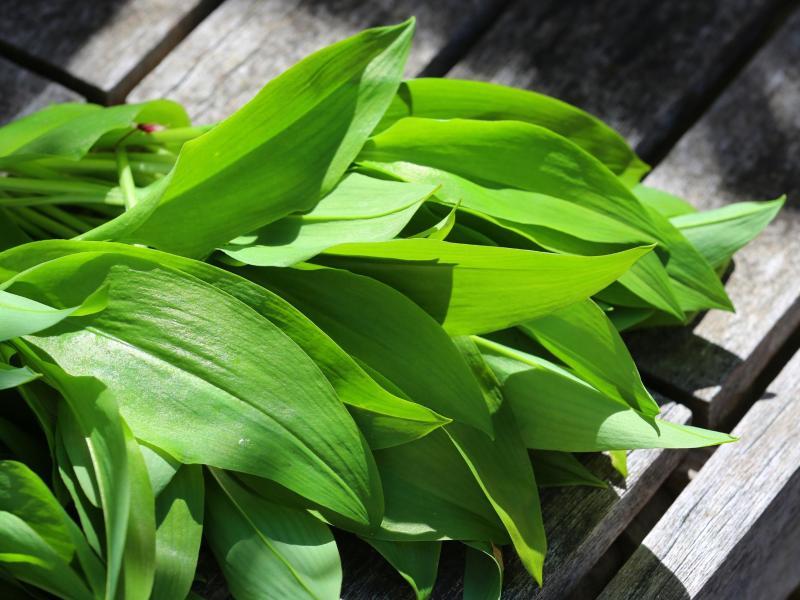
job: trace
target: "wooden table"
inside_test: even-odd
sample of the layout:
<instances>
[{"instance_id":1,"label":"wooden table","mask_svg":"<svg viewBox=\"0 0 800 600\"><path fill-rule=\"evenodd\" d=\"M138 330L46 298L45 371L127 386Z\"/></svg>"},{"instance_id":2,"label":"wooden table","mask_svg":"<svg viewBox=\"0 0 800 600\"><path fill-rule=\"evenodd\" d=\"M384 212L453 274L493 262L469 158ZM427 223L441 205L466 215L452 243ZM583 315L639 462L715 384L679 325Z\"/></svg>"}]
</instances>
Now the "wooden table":
<instances>
[{"instance_id":1,"label":"wooden table","mask_svg":"<svg viewBox=\"0 0 800 600\"><path fill-rule=\"evenodd\" d=\"M547 92L591 111L621 131L654 168L646 181L707 208L788 194L787 207L763 235L739 254L727 287L738 313L709 312L688 328L636 334L628 338L649 387L665 396L665 418L731 430L742 440L713 452L635 451L630 454L630 478L607 489L546 490L542 497L550 547L545 569L545 588L538 591L508 551L505 595L509 598L783 598L800 584L800 445L795 438L800 422L800 334L800 42L800 6L789 0L538 0L370 0L2 0L0 10L0 123L54 102L83 99L108 104L167 96L184 103L198 123L219 120L240 106L268 80L315 49L369 26L392 23L416 14L419 26L407 73L487 80ZM344 535L345 598L410 598L410 592L382 559ZM460 598L459 556L456 547L445 549L435 597ZM597 456L595 468L611 477L610 468ZM217 586L211 597L226 596Z\"/></svg>"}]
</instances>

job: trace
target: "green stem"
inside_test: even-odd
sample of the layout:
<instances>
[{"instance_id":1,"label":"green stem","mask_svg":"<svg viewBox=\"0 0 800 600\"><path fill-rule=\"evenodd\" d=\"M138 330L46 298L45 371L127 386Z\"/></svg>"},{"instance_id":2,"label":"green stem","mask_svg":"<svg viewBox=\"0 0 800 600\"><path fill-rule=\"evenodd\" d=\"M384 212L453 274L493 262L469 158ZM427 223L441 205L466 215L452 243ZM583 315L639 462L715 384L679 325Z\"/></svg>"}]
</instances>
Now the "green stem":
<instances>
[{"instance_id":1,"label":"green stem","mask_svg":"<svg viewBox=\"0 0 800 600\"><path fill-rule=\"evenodd\" d=\"M116 142L113 147L146 146L179 145L196 138L205 133L213 127L213 126L203 126L176 128L162 130L153 132L135 131Z\"/></svg>"},{"instance_id":2,"label":"green stem","mask_svg":"<svg viewBox=\"0 0 800 600\"><path fill-rule=\"evenodd\" d=\"M40 206L37 210L41 213L74 229L80 233L84 233L92 228L92 226L81 219L77 216L71 214L56 206Z\"/></svg>"},{"instance_id":3,"label":"green stem","mask_svg":"<svg viewBox=\"0 0 800 600\"><path fill-rule=\"evenodd\" d=\"M71 194L62 194L64 195L36 196L0 197L0 206L6 207L25 206L58 205L59 204L98 204L121 205L114 196Z\"/></svg>"},{"instance_id":4,"label":"green stem","mask_svg":"<svg viewBox=\"0 0 800 600\"><path fill-rule=\"evenodd\" d=\"M110 187L79 181L51 180L10 177L0 177L0 190L22 192L29 192L41 194L87 194L92 195L101 194L105 194L109 191Z\"/></svg>"},{"instance_id":5,"label":"green stem","mask_svg":"<svg viewBox=\"0 0 800 600\"><path fill-rule=\"evenodd\" d=\"M16 214L16 209L8 211L11 218L26 234L35 239L50 239L51 235L37 226L27 221L20 216Z\"/></svg>"},{"instance_id":6,"label":"green stem","mask_svg":"<svg viewBox=\"0 0 800 600\"><path fill-rule=\"evenodd\" d=\"M26 207L18 207L16 210L24 219L40 228L61 238L68 239L79 235L79 232L57 221L38 212L34 209Z\"/></svg>"},{"instance_id":7,"label":"green stem","mask_svg":"<svg viewBox=\"0 0 800 600\"><path fill-rule=\"evenodd\" d=\"M116 153L119 178L119 185L123 193L123 201L126 210L129 210L135 205L137 200L135 184L125 148L119 148Z\"/></svg>"}]
</instances>

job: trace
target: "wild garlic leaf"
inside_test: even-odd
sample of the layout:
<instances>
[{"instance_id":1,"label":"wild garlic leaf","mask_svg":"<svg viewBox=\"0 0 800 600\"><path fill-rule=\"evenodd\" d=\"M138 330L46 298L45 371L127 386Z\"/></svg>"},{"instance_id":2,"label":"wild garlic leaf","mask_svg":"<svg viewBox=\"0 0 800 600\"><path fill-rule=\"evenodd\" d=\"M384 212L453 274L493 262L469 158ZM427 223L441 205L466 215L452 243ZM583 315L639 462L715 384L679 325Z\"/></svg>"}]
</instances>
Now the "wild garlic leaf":
<instances>
[{"instance_id":1,"label":"wild garlic leaf","mask_svg":"<svg viewBox=\"0 0 800 600\"><path fill-rule=\"evenodd\" d=\"M463 600L500 600L502 589L504 567L501 549L489 542L469 541L465 543L466 547Z\"/></svg>"},{"instance_id":2,"label":"wild garlic leaf","mask_svg":"<svg viewBox=\"0 0 800 600\"><path fill-rule=\"evenodd\" d=\"M485 340L478 341L486 360L500 380L504 397L511 405L527 448L573 452L585 452L641 448L688 448L710 446L735 441L730 435L645 417L623 402L606 396L567 371L543 359Z\"/></svg>"},{"instance_id":3,"label":"wild garlic leaf","mask_svg":"<svg viewBox=\"0 0 800 600\"><path fill-rule=\"evenodd\" d=\"M397 121L393 126L370 139L359 156L359 162L391 172L395 163L411 163L448 172L491 188L514 188L560 198L606 215L646 234L657 241L670 257L665 266L672 277L692 289L705 300L709 307L730 308L730 303L716 274L689 242L659 213L642 204L630 190L601 163L569 140L541 127L517 121L490 122L462 119L443 121L411 117ZM486 147L494 148L492 153L485 153Z\"/></svg>"},{"instance_id":4,"label":"wild garlic leaf","mask_svg":"<svg viewBox=\"0 0 800 600\"><path fill-rule=\"evenodd\" d=\"M608 484L590 471L571 453L546 450L532 450L531 459L536 477L536 481L540 488L574 486L584 486L602 488L607 488Z\"/></svg>"},{"instance_id":5,"label":"wild garlic leaf","mask_svg":"<svg viewBox=\"0 0 800 600\"><path fill-rule=\"evenodd\" d=\"M94 286L109 285L108 308L44 336L26 338L72 373L95 376L109 386L137 437L164 450L183 463L201 463L272 477L297 492L363 523L379 521L381 512L380 485L370 451L332 387L312 361L282 331L250 307L222 291L178 271L160 269L144 259L111 254L83 253L52 260L26 272L14 282L56 302L70 302ZM186 430L191 434L175 436L177 430ZM146 396L139 393L143 385L149 390Z\"/></svg>"},{"instance_id":6,"label":"wild garlic leaf","mask_svg":"<svg viewBox=\"0 0 800 600\"><path fill-rule=\"evenodd\" d=\"M181 127L189 124L188 116L180 104L166 100L156 100L149 102L106 107L89 104L67 104L51 106L4 127L0 128L0 168L33 159L45 157L59 157L77 160L86 154L92 146L106 134L123 129L120 135L124 135L139 123L157 123L169 127Z\"/></svg>"},{"instance_id":7,"label":"wild garlic leaf","mask_svg":"<svg viewBox=\"0 0 800 600\"><path fill-rule=\"evenodd\" d=\"M445 240L452 230L456 221L457 204L451 208L449 212L441 219L429 227L424 230L409 236L413 238L425 238L439 240Z\"/></svg>"},{"instance_id":8,"label":"wild garlic leaf","mask_svg":"<svg viewBox=\"0 0 800 600\"><path fill-rule=\"evenodd\" d=\"M735 203L712 210L679 215L669 219L697 249L713 268L717 269L724 266L736 252L756 237L775 217L785 202L785 196L772 201Z\"/></svg>"},{"instance_id":9,"label":"wild garlic leaf","mask_svg":"<svg viewBox=\"0 0 800 600\"><path fill-rule=\"evenodd\" d=\"M148 598L152 581L155 524L152 515L152 492L138 447L120 414L112 392L94 378L72 376L56 365L42 358L26 345L23 349L24 359L42 372L66 401L59 404L58 419L67 452L74 468L80 467L85 473L83 488L93 503L102 508L104 526L107 570L105 597L112 598L122 588L128 598Z\"/></svg>"},{"instance_id":10,"label":"wild garlic leaf","mask_svg":"<svg viewBox=\"0 0 800 600\"><path fill-rule=\"evenodd\" d=\"M63 561L69 563L76 558L90 587L97 597L103 594L105 570L98 557L91 549L82 533L43 481L24 464L13 461L1 461L0 466L0 510L11 513L20 518L38 534Z\"/></svg>"},{"instance_id":11,"label":"wild garlic leaf","mask_svg":"<svg viewBox=\"0 0 800 600\"><path fill-rule=\"evenodd\" d=\"M22 519L9 512L0 511L0 565L13 577L33 585L55 595L72 600L95 600L96 596L90 591L85 582L71 566L29 525Z\"/></svg>"},{"instance_id":12,"label":"wild garlic leaf","mask_svg":"<svg viewBox=\"0 0 800 600\"><path fill-rule=\"evenodd\" d=\"M383 556L411 586L418 600L425 600L430 597L436 581L441 547L441 542L395 542L366 538L362 538Z\"/></svg>"},{"instance_id":13,"label":"wild garlic leaf","mask_svg":"<svg viewBox=\"0 0 800 600\"><path fill-rule=\"evenodd\" d=\"M591 296L613 282L652 248L636 248L605 256L571 256L514 249L466 245L427 239L406 239L386 242L340 245L332 248L318 258L318 262L372 277L397 289L421 306L452 335L488 332L505 328L548 313Z\"/></svg>"},{"instance_id":14,"label":"wild garlic leaf","mask_svg":"<svg viewBox=\"0 0 800 600\"><path fill-rule=\"evenodd\" d=\"M10 389L30 382L41 376L26 366L20 367L14 367L0 362L0 390Z\"/></svg>"},{"instance_id":15,"label":"wild garlic leaf","mask_svg":"<svg viewBox=\"0 0 800 600\"><path fill-rule=\"evenodd\" d=\"M156 564L152 595L153 600L176 598L186 598L193 582L199 554L203 524L204 500L204 489L203 468L199 465L182 465L173 478L156 499Z\"/></svg>"},{"instance_id":16,"label":"wild garlic leaf","mask_svg":"<svg viewBox=\"0 0 800 600\"><path fill-rule=\"evenodd\" d=\"M314 53L268 83L249 103L205 134L185 144L156 204L144 204L92 232L86 239L111 239L144 244L185 256L202 257L231 240L295 212L309 210L338 183L385 110L399 85L414 27L413 19L397 26L370 29Z\"/></svg>"},{"instance_id":17,"label":"wild garlic leaf","mask_svg":"<svg viewBox=\"0 0 800 600\"><path fill-rule=\"evenodd\" d=\"M460 208L461 214L467 213L473 217L469 222L500 245L509 246L503 239L498 237L499 229L508 230L531 241L531 249L544 249L554 252L585 255L597 255L610 253L656 242L655 238L644 232L596 210L557 197L518 189L486 187L443 170L408 163L396 162L387 166L366 162L361 167L387 173L406 180L440 185L435 195L436 199ZM641 259L619 278L619 283L654 306L683 319L683 313L671 287L668 274L656 255L650 255Z\"/></svg>"},{"instance_id":18,"label":"wild garlic leaf","mask_svg":"<svg viewBox=\"0 0 800 600\"><path fill-rule=\"evenodd\" d=\"M23 463L4 459L0 464L0 510L12 513L23 520L42 537L65 562L69 563L75 554L75 540L72 534L76 529L74 524L42 480Z\"/></svg>"},{"instance_id":19,"label":"wild garlic leaf","mask_svg":"<svg viewBox=\"0 0 800 600\"><path fill-rule=\"evenodd\" d=\"M638 158L622 136L600 120L585 112L558 99L534 92L484 82L433 78L421 78L404 81L376 130L381 132L403 117L419 117L437 119L473 119L495 121L505 120L520 121L544 127L569 139L600 160L614 173L629 185L636 183L650 168Z\"/></svg>"},{"instance_id":20,"label":"wild garlic leaf","mask_svg":"<svg viewBox=\"0 0 800 600\"><path fill-rule=\"evenodd\" d=\"M342 575L338 549L329 528L306 511L282 506L255 495L221 470L212 468L207 487L206 534L210 546L224 574L231 593L240 599L257 598L280 600L287 598L308 598L316 600L339 599Z\"/></svg>"},{"instance_id":21,"label":"wild garlic leaf","mask_svg":"<svg viewBox=\"0 0 800 600\"><path fill-rule=\"evenodd\" d=\"M447 335L430 316L402 294L378 281L341 270L318 267L305 269L262 269L263 274L258 281L284 298L301 311L348 353L386 378L412 400L447 418L459 421L492 435L490 417L478 387L472 378L468 368Z\"/></svg>"},{"instance_id":22,"label":"wild garlic leaf","mask_svg":"<svg viewBox=\"0 0 800 600\"><path fill-rule=\"evenodd\" d=\"M499 544L508 543L509 539L494 509L452 441L444 431L438 430L414 442L374 452L384 486L386 510L380 531L372 533L374 538L398 541L417 541L490 539Z\"/></svg>"},{"instance_id":23,"label":"wild garlic leaf","mask_svg":"<svg viewBox=\"0 0 800 600\"><path fill-rule=\"evenodd\" d=\"M268 283L267 271L255 268L243 269L237 271L250 280L199 261L128 245L113 243L54 240L48 240L0 253L0 280L7 279L42 262L81 252L104 252L147 261L151 264L178 270L197 278L236 298L266 318L284 332L316 363L335 390L340 400L345 403L372 448L385 448L419 438L450 420L424 406L409 401L389 392L372 380L356 362L308 318L279 296L257 283Z\"/></svg>"},{"instance_id":24,"label":"wild garlic leaf","mask_svg":"<svg viewBox=\"0 0 800 600\"><path fill-rule=\"evenodd\" d=\"M635 364L619 333L603 311L591 299L569 306L544 317L521 324L520 329L535 339L585 381L608 396L620 399L649 417L659 413L659 408L643 384Z\"/></svg>"},{"instance_id":25,"label":"wild garlic leaf","mask_svg":"<svg viewBox=\"0 0 800 600\"><path fill-rule=\"evenodd\" d=\"M480 352L471 338L462 337L455 340L460 352L468 357L467 361L487 398L487 405L494 408L492 417L495 436L493 440L474 429L456 423L450 424L445 428L503 523L524 567L541 586L543 564L546 551L546 542L540 502L533 469L510 404L504 400L499 383L489 367L481 359Z\"/></svg>"},{"instance_id":26,"label":"wild garlic leaf","mask_svg":"<svg viewBox=\"0 0 800 600\"><path fill-rule=\"evenodd\" d=\"M639 184L631 190L642 203L655 210L665 217L670 219L680 215L697 212L696 208L683 199L667 192L641 184Z\"/></svg>"},{"instance_id":27,"label":"wild garlic leaf","mask_svg":"<svg viewBox=\"0 0 800 600\"><path fill-rule=\"evenodd\" d=\"M348 242L373 242L390 240L399 234L422 203L435 191L435 187L376 179L356 173L347 176L309 212L289 215L252 233L236 238L220 248L227 255L246 264L261 266L287 266L304 261L335 245Z\"/></svg>"},{"instance_id":28,"label":"wild garlic leaf","mask_svg":"<svg viewBox=\"0 0 800 600\"><path fill-rule=\"evenodd\" d=\"M33 333L53 326L69 316L76 311L76 307L57 309L24 297L0 290L0 342L13 338Z\"/></svg>"}]
</instances>

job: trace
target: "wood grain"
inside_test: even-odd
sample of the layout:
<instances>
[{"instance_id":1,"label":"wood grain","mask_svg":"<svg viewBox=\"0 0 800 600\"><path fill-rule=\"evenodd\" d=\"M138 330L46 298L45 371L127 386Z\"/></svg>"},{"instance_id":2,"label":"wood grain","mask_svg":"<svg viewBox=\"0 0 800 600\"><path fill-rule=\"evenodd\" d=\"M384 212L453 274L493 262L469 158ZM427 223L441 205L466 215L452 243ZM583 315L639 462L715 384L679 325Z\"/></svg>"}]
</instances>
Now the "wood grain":
<instances>
[{"instance_id":1,"label":"wood grain","mask_svg":"<svg viewBox=\"0 0 800 600\"><path fill-rule=\"evenodd\" d=\"M0 95L0 126L15 119L57 102L80 101L80 96L56 84L50 82L0 57L0 89L4 91Z\"/></svg>"},{"instance_id":2,"label":"wood grain","mask_svg":"<svg viewBox=\"0 0 800 600\"><path fill-rule=\"evenodd\" d=\"M229 0L207 18L131 93L129 99L135 101L160 97L169 97L186 105L193 119L199 122L212 122L225 117L245 103L268 81L313 51L372 26L396 23L414 15L418 18L414 46L408 61L408 74L416 74L447 43L459 24L475 15L488 0L441 0L437 2L418 0L377 0L367 3L356 0Z\"/></svg>"},{"instance_id":3,"label":"wood grain","mask_svg":"<svg viewBox=\"0 0 800 600\"><path fill-rule=\"evenodd\" d=\"M784 598L800 583L800 449L796 436L800 420L800 357L799 353L787 365L781 374L733 431L741 441L719 448L684 491L601 595L606 600L657 598L665 600L735 598L754 600Z\"/></svg>"},{"instance_id":4,"label":"wood grain","mask_svg":"<svg viewBox=\"0 0 800 600\"><path fill-rule=\"evenodd\" d=\"M0 42L12 51L44 68L53 67L49 75L57 78L60 71L69 80L107 97L111 101L121 100L119 94L143 76L172 46L170 38L180 37L217 3L211 0L3 0L0 10Z\"/></svg>"},{"instance_id":5,"label":"wood grain","mask_svg":"<svg viewBox=\"0 0 800 600\"><path fill-rule=\"evenodd\" d=\"M776 0L677 0L666 2L655 0L547 0L539 2L518 1L451 73L452 77L484 80L531 89L556 96L596 114L622 132L645 158L649 159L728 71L730 67L760 36L781 2Z\"/></svg>"},{"instance_id":6,"label":"wood grain","mask_svg":"<svg viewBox=\"0 0 800 600\"><path fill-rule=\"evenodd\" d=\"M648 178L647 183L686 197L704 210L735 201L774 198L786 192L789 201L778 218L758 239L736 255L734 271L725 286L738 311L734 314L714 311L706 315L693 329L671 330L656 334L644 332L629 339L644 375L674 388L673 396L694 397L695 420L715 426L732 420L749 397L756 382L800 324L800 135L800 11L791 19Z\"/></svg>"},{"instance_id":7,"label":"wood grain","mask_svg":"<svg viewBox=\"0 0 800 600\"><path fill-rule=\"evenodd\" d=\"M544 571L545 588L539 589L521 565L512 548L504 548L505 570L504 599L540 598L545 599L565 597L606 551L651 497L681 460L685 452L672 450L637 450L629 453L629 476L625 482L614 471L606 457L597 454L588 461L588 468L613 484L609 489L573 488L546 489L542 493L543 513L548 539L548 553ZM345 580L342 597L347 599L398 598L410 597L409 589L376 554L358 545L348 544L343 553L345 560ZM463 590L463 557L456 548L447 548L443 556L433 597L444 600L460 600ZM684 424L690 421L691 413L685 406L669 403L663 407L662 418Z\"/></svg>"}]
</instances>

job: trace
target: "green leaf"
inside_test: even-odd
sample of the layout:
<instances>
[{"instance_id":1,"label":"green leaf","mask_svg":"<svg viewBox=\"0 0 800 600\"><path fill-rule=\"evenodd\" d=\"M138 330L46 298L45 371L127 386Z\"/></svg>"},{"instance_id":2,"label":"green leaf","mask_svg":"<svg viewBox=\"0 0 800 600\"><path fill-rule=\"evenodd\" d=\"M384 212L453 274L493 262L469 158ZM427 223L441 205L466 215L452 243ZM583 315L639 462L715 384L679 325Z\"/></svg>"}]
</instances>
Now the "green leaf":
<instances>
[{"instance_id":1,"label":"green leaf","mask_svg":"<svg viewBox=\"0 0 800 600\"><path fill-rule=\"evenodd\" d=\"M99 105L84 103L62 103L52 105L0 127L0 156L5 157L12 154L20 148L67 123L103 109Z\"/></svg>"},{"instance_id":2,"label":"green leaf","mask_svg":"<svg viewBox=\"0 0 800 600\"><path fill-rule=\"evenodd\" d=\"M503 577L503 565L501 549L488 542L465 542L466 549L463 600L499 600L501 596Z\"/></svg>"},{"instance_id":3,"label":"green leaf","mask_svg":"<svg viewBox=\"0 0 800 600\"><path fill-rule=\"evenodd\" d=\"M64 304L101 285L109 288L107 309L41 336L27 338L71 373L95 376L110 388L137 437L166 451L181 462L208 464L269 477L331 509L363 523L378 522L382 511L379 479L368 447L325 377L301 349L268 320L232 296L178 271L159 269L143 259L110 254L83 253L51 260L18 276L13 286ZM139 392L144 385L149 391L145 397ZM189 431L187 435L176 436L175 431Z\"/></svg>"},{"instance_id":4,"label":"green leaf","mask_svg":"<svg viewBox=\"0 0 800 600\"><path fill-rule=\"evenodd\" d=\"M400 293L372 279L344 271L319 267L308 269L262 269L262 274L257 281L280 295L301 311L348 353L384 376L412 400L448 418L466 423L488 433L492 431L488 414L479 389L472 379L469 370L446 334L426 313Z\"/></svg>"},{"instance_id":5,"label":"green leaf","mask_svg":"<svg viewBox=\"0 0 800 600\"><path fill-rule=\"evenodd\" d=\"M400 120L387 130L370 139L359 157L359 161L369 167L391 172L404 163L441 170L492 188L514 188L562 199L607 216L625 224L657 241L670 255L665 267L673 278L691 288L711 307L730 309L730 303L715 273L694 248L663 216L640 202L632 192L599 161L565 138L539 126L515 121L501 121L491 122L461 119L441 121L411 117ZM422 182L415 177L405 176L406 180Z\"/></svg>"},{"instance_id":6,"label":"green leaf","mask_svg":"<svg viewBox=\"0 0 800 600\"><path fill-rule=\"evenodd\" d=\"M11 513L25 522L57 555L60 561L69 564L75 556L96 597L103 594L105 571L98 558L92 551L78 528L55 498L42 480L23 464L15 461L0 461L0 511Z\"/></svg>"},{"instance_id":7,"label":"green leaf","mask_svg":"<svg viewBox=\"0 0 800 600\"><path fill-rule=\"evenodd\" d=\"M629 185L637 181L650 169L634 153L622 136L598 119L579 109L555 98L529 91L483 82L433 78L422 78L407 81L402 84L376 131L382 131L401 118L414 116L436 119L473 119L497 121L508 120L520 121L544 127L569 139L597 158Z\"/></svg>"},{"instance_id":8,"label":"green leaf","mask_svg":"<svg viewBox=\"0 0 800 600\"><path fill-rule=\"evenodd\" d=\"M517 121L485 121L462 119L440 120L411 117L400 120L387 130L369 139L357 160L392 172L398 163L408 163L451 173L485 187L504 189L511 188L561 199L595 211L652 236L657 233L650 218L640 203L618 178L599 161L569 140L543 127Z\"/></svg>"},{"instance_id":9,"label":"green leaf","mask_svg":"<svg viewBox=\"0 0 800 600\"><path fill-rule=\"evenodd\" d=\"M306 260L335 245L347 242L369 242L389 240L397 236L414 213L436 188L428 186L381 180L354 173L347 176L309 212L287 216L252 233L235 239L221 248L225 254L246 264L262 266L288 266Z\"/></svg>"},{"instance_id":10,"label":"green leaf","mask_svg":"<svg viewBox=\"0 0 800 600\"><path fill-rule=\"evenodd\" d=\"M183 146L174 169L155 201L141 202L117 219L89 233L85 239L112 239L145 244L182 255L201 257L234 238L275 221L293 212L309 210L338 183L383 113L399 85L414 28L413 19L397 26L370 29L316 52L267 84L249 103L213 129Z\"/></svg>"},{"instance_id":11,"label":"green leaf","mask_svg":"<svg viewBox=\"0 0 800 600\"><path fill-rule=\"evenodd\" d=\"M203 523L204 497L204 486L202 468L198 465L183 465L156 499L156 516L157 520L156 541L156 565L152 596L152 600L170 600L176 598L186 598L193 582L199 553Z\"/></svg>"},{"instance_id":12,"label":"green leaf","mask_svg":"<svg viewBox=\"0 0 800 600\"><path fill-rule=\"evenodd\" d=\"M452 205L463 207L462 212L473 217L472 223L483 227L483 231L501 245L509 246L508 241L498 237L498 233L507 230L530 241L533 249L543 248L555 252L585 255L598 255L656 242L654 237L601 212L569 201L543 194L515 189L486 187L445 171L407 163L394 163L376 170L407 180L441 185L435 198ZM641 259L627 272L618 279L621 284L655 306L682 319L683 314L671 288L667 272L656 255L652 254Z\"/></svg>"},{"instance_id":13,"label":"green leaf","mask_svg":"<svg viewBox=\"0 0 800 600\"><path fill-rule=\"evenodd\" d=\"M367 542L385 558L411 586L418 600L425 600L430 597L437 577L438 567L441 548L441 542L397 542L363 538Z\"/></svg>"},{"instance_id":14,"label":"green leaf","mask_svg":"<svg viewBox=\"0 0 800 600\"><path fill-rule=\"evenodd\" d=\"M35 530L18 517L8 512L0 511L0 563L6 571L16 578L67 600L94 600L94 596L87 587L85 583L61 556L39 536Z\"/></svg>"},{"instance_id":15,"label":"green leaf","mask_svg":"<svg viewBox=\"0 0 800 600\"><path fill-rule=\"evenodd\" d=\"M571 305L539 319L521 324L520 329L535 339L585 381L606 395L623 401L649 417L658 414L659 408L643 384L635 364L622 339L614 326L602 310L590 300Z\"/></svg>"},{"instance_id":16,"label":"green leaf","mask_svg":"<svg viewBox=\"0 0 800 600\"><path fill-rule=\"evenodd\" d=\"M530 454L539 487L587 486L601 488L607 488L608 484L593 474L571 453L543 450L533 450Z\"/></svg>"},{"instance_id":17,"label":"green leaf","mask_svg":"<svg viewBox=\"0 0 800 600\"><path fill-rule=\"evenodd\" d=\"M45 261L80 252L105 252L138 258L189 274L235 297L272 322L294 341L319 367L333 387L340 400L349 406L350 411L372 448L385 448L421 437L450 420L423 406L410 402L388 392L372 380L350 356L305 316L283 299L258 284L268 285L268 271L254 268L238 271L256 283L201 262L155 251L122 244L52 240L37 243L0 254L0 279L9 277Z\"/></svg>"},{"instance_id":18,"label":"green leaf","mask_svg":"<svg viewBox=\"0 0 800 600\"><path fill-rule=\"evenodd\" d=\"M335 599L339 597L342 576L339 556L335 541L328 527L307 512L274 504L249 492L220 470L212 469L213 481L209 480L207 487L206 535L233 595L237 600L298 598Z\"/></svg>"},{"instance_id":19,"label":"green leaf","mask_svg":"<svg viewBox=\"0 0 800 600\"><path fill-rule=\"evenodd\" d=\"M451 439L441 429L411 443L374 452L383 483L386 506L385 516L379 531L372 536L380 539L400 541L417 541L489 539L499 543L508 543L508 537L495 511Z\"/></svg>"},{"instance_id":20,"label":"green leaf","mask_svg":"<svg viewBox=\"0 0 800 600\"><path fill-rule=\"evenodd\" d=\"M67 402L60 405L59 423L68 418L73 418L77 432L81 437L90 463L86 465L96 483L98 496L97 501L102 506L105 526L107 574L105 598L110 599L115 595L124 557L129 515L132 501L129 458L125 430L112 395L100 382L89 377L71 377L54 365L39 360L36 365L63 396ZM31 354L26 353L26 361L32 360Z\"/></svg>"},{"instance_id":21,"label":"green leaf","mask_svg":"<svg viewBox=\"0 0 800 600\"><path fill-rule=\"evenodd\" d=\"M127 104L104 108L94 105L65 104L49 107L0 129L0 168L10 166L27 160L49 156L55 156L77 160L86 154L93 145L104 135L115 130L123 129L129 131L138 123L157 123L170 127L180 127L190 124L185 110L177 103L166 100L155 100L139 104Z\"/></svg>"},{"instance_id":22,"label":"green leaf","mask_svg":"<svg viewBox=\"0 0 800 600\"><path fill-rule=\"evenodd\" d=\"M615 470L623 477L628 477L627 451L621 450L612 450L608 452L611 463Z\"/></svg>"},{"instance_id":23,"label":"green leaf","mask_svg":"<svg viewBox=\"0 0 800 600\"><path fill-rule=\"evenodd\" d=\"M541 586L546 543L540 503L534 473L520 432L516 424L511 405L503 399L499 383L493 374L480 359L480 352L471 338L462 337L455 340L461 353L470 357L468 361L481 385L490 407L495 407L492 418L496 436L493 441L477 430L455 423L449 425L445 428L503 523L524 566Z\"/></svg>"},{"instance_id":24,"label":"green leaf","mask_svg":"<svg viewBox=\"0 0 800 600\"><path fill-rule=\"evenodd\" d=\"M162 491L166 488L181 466L178 461L159 448L156 448L140 442L139 446L147 471L154 497L158 497Z\"/></svg>"},{"instance_id":25,"label":"green leaf","mask_svg":"<svg viewBox=\"0 0 800 600\"><path fill-rule=\"evenodd\" d=\"M715 445L736 440L729 435L645 417L621 401L606 396L565 370L543 359L485 340L478 341L485 358L500 380L504 397L511 405L526 446L533 449L581 452L643 448L689 448Z\"/></svg>"},{"instance_id":26,"label":"green leaf","mask_svg":"<svg viewBox=\"0 0 800 600\"><path fill-rule=\"evenodd\" d=\"M122 426L125 437L128 458L131 498L123 561L124 595L126 599L146 600L150 598L155 575L156 563L156 527L154 498L147 469L138 444L124 420Z\"/></svg>"},{"instance_id":27,"label":"green leaf","mask_svg":"<svg viewBox=\"0 0 800 600\"><path fill-rule=\"evenodd\" d=\"M408 237L417 238L425 238L437 240L445 240L452 230L455 224L458 205L452 207L450 211L443 218L426 229Z\"/></svg>"},{"instance_id":28,"label":"green leaf","mask_svg":"<svg viewBox=\"0 0 800 600\"><path fill-rule=\"evenodd\" d=\"M10 512L25 521L65 562L69 563L74 555L75 547L71 534L69 517L41 479L22 463L3 459L0 463L0 511Z\"/></svg>"},{"instance_id":29,"label":"green leaf","mask_svg":"<svg viewBox=\"0 0 800 600\"><path fill-rule=\"evenodd\" d=\"M57 309L15 294L0 290L0 342L46 329L58 323L75 312L76 308Z\"/></svg>"},{"instance_id":30,"label":"green leaf","mask_svg":"<svg viewBox=\"0 0 800 600\"><path fill-rule=\"evenodd\" d=\"M637 198L644 204L660 213L663 217L670 218L685 214L696 212L696 209L690 204L681 198L658 189L639 184L632 189Z\"/></svg>"},{"instance_id":31,"label":"green leaf","mask_svg":"<svg viewBox=\"0 0 800 600\"><path fill-rule=\"evenodd\" d=\"M465 245L426 239L407 239L386 242L342 245L334 247L318 259L323 263L373 277L395 288L413 300L440 323L452 335L489 332L502 329L549 313L575 302L585 299L613 282L651 248L637 248L606 256L572 256L513 249Z\"/></svg>"},{"instance_id":32,"label":"green leaf","mask_svg":"<svg viewBox=\"0 0 800 600\"><path fill-rule=\"evenodd\" d=\"M0 362L0 390L8 389L16 387L37 379L41 375L26 367L14 367Z\"/></svg>"},{"instance_id":33,"label":"green leaf","mask_svg":"<svg viewBox=\"0 0 800 600\"><path fill-rule=\"evenodd\" d=\"M697 249L713 268L720 268L740 249L756 237L775 217L785 202L785 196L772 201L735 203L713 210L677 215L670 220Z\"/></svg>"}]
</instances>

